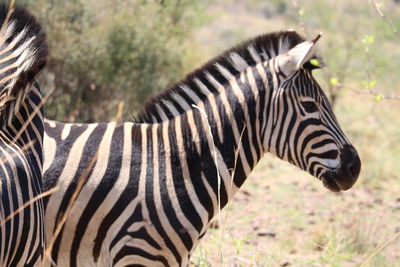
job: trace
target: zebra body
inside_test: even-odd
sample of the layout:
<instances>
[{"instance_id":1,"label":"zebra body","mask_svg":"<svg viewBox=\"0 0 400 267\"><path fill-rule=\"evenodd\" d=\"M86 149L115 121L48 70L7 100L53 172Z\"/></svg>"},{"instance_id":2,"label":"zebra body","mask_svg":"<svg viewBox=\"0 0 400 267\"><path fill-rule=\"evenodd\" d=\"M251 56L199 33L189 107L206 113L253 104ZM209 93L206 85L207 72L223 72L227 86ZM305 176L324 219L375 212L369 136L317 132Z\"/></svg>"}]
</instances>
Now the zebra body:
<instances>
[{"instance_id":1,"label":"zebra body","mask_svg":"<svg viewBox=\"0 0 400 267\"><path fill-rule=\"evenodd\" d=\"M47 48L44 42L44 34L35 19L21 8L15 8L2 4L0 8L0 20L1 24L0 39L0 176L0 266L33 266L39 263L42 257L45 245L44 230L44 208L42 199L34 200L42 193L43 135L44 131L42 109L42 99L38 83L34 79L36 75L46 64ZM32 201L27 207L23 208L23 205Z\"/></svg>"},{"instance_id":2,"label":"zebra body","mask_svg":"<svg viewBox=\"0 0 400 267\"><path fill-rule=\"evenodd\" d=\"M186 80L152 100L135 122L87 124L75 124L50 121L45 122L44 155L44 185L47 190L57 185L61 188L46 201L46 239L56 241L52 249L52 259L60 266L188 266L190 253L204 234L210 221L233 196L265 152L270 152L321 179L328 188L334 191L346 190L354 184L360 169L358 156L337 123L327 99L311 74L310 58L314 57L315 41L307 42L294 32L288 31L261 36L227 52L188 76ZM58 237L53 236L80 178L94 159L95 163Z\"/></svg>"}]
</instances>

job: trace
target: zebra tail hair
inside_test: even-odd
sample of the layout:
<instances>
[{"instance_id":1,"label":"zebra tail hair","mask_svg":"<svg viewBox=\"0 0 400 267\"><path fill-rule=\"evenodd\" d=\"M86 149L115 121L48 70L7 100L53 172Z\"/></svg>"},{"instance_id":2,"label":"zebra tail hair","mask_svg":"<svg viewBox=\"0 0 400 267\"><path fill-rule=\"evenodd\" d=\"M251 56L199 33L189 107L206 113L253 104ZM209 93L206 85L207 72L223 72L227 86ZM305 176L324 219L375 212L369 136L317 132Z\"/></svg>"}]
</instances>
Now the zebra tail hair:
<instances>
[{"instance_id":1,"label":"zebra tail hair","mask_svg":"<svg viewBox=\"0 0 400 267\"><path fill-rule=\"evenodd\" d=\"M37 74L43 69L47 62L48 49L45 39L45 34L40 25L32 15L23 8L14 6L14 1L10 1L10 4L5 4L3 0L0 6L0 102L0 125L4 126L10 123L24 101Z\"/></svg>"}]
</instances>

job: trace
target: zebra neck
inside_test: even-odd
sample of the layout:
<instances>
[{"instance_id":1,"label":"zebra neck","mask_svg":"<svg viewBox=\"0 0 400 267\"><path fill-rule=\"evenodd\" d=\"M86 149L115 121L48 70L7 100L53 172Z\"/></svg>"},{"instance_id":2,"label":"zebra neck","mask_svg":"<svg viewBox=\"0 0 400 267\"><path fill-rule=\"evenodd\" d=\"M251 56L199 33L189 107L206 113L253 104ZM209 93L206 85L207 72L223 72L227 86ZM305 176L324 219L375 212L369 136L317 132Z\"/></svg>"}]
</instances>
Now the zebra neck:
<instances>
[{"instance_id":1,"label":"zebra neck","mask_svg":"<svg viewBox=\"0 0 400 267\"><path fill-rule=\"evenodd\" d=\"M162 141L162 153L167 155L167 169L171 168L176 191L188 191L187 195L179 194L183 198L190 198L192 203L197 203L201 208L197 208L200 218L202 209L208 210L208 221L216 214L216 209L225 206L245 180L264 152L261 134L262 124L258 115L263 109L263 100L266 94L265 85L266 73L263 66L249 68L236 77L231 77L228 84L219 89L220 94L209 94L205 100L197 102L193 107L180 115L161 123L152 125L153 130Z\"/></svg>"},{"instance_id":2,"label":"zebra neck","mask_svg":"<svg viewBox=\"0 0 400 267\"><path fill-rule=\"evenodd\" d=\"M230 182L233 186L231 190L236 191L243 183L253 168L263 155L265 150L262 133L266 134L267 125L263 123L265 114L269 113L265 104L266 96L271 96L274 90L269 86L272 82L272 77L269 73L267 63L261 64L247 68L238 75L234 76L229 74L228 70L219 69L229 82L218 89L219 94L215 95L209 95L206 100L197 104L192 111L194 117L196 118L195 123L198 129L203 129L203 132L198 132L199 140L206 140L209 145L209 149L214 157L213 161L217 162L216 167L221 170L217 171L224 180L225 183ZM209 80L216 86L216 81ZM230 175L228 180L227 173Z\"/></svg>"}]
</instances>

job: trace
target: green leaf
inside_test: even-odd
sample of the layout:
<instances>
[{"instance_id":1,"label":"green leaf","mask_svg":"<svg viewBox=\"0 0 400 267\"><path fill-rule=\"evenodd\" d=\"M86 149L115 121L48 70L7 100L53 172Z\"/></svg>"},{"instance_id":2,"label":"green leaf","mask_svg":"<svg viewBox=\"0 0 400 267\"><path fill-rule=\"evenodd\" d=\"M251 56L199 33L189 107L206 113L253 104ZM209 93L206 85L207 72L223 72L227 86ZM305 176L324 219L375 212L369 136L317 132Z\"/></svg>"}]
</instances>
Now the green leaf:
<instances>
[{"instance_id":1,"label":"green leaf","mask_svg":"<svg viewBox=\"0 0 400 267\"><path fill-rule=\"evenodd\" d=\"M383 96L382 94L378 93L373 99L374 102L378 102L382 100Z\"/></svg>"},{"instance_id":2,"label":"green leaf","mask_svg":"<svg viewBox=\"0 0 400 267\"><path fill-rule=\"evenodd\" d=\"M299 16L304 16L305 12L305 9L304 8L300 8L298 11Z\"/></svg>"},{"instance_id":3,"label":"green leaf","mask_svg":"<svg viewBox=\"0 0 400 267\"><path fill-rule=\"evenodd\" d=\"M374 43L374 36L372 35L364 35L363 40L362 38L362 43L366 45L370 45Z\"/></svg>"},{"instance_id":4,"label":"green leaf","mask_svg":"<svg viewBox=\"0 0 400 267\"><path fill-rule=\"evenodd\" d=\"M319 67L320 65L319 61L316 59L311 59L310 62L312 65Z\"/></svg>"},{"instance_id":5,"label":"green leaf","mask_svg":"<svg viewBox=\"0 0 400 267\"><path fill-rule=\"evenodd\" d=\"M377 2L379 3L375 3L376 7L376 8L381 9L383 7L383 3L381 2Z\"/></svg>"},{"instance_id":6,"label":"green leaf","mask_svg":"<svg viewBox=\"0 0 400 267\"><path fill-rule=\"evenodd\" d=\"M362 81L363 86L367 89L373 89L375 86L377 82L376 80L371 80L373 81Z\"/></svg>"},{"instance_id":7,"label":"green leaf","mask_svg":"<svg viewBox=\"0 0 400 267\"><path fill-rule=\"evenodd\" d=\"M334 86L337 86L338 82L338 79L334 77L330 79L330 83Z\"/></svg>"}]
</instances>

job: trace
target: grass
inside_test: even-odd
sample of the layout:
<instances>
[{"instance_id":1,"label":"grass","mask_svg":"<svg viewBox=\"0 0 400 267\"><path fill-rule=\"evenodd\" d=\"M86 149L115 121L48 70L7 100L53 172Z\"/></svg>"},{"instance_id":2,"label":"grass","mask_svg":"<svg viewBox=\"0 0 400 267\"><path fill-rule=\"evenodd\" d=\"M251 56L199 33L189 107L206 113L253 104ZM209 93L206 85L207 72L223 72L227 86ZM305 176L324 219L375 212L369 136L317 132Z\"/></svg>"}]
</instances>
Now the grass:
<instances>
[{"instance_id":1,"label":"grass","mask_svg":"<svg viewBox=\"0 0 400 267\"><path fill-rule=\"evenodd\" d=\"M223 248L224 266L275 266L289 263L293 266L357 266L373 252L377 246L381 245L391 237L398 229L398 219L400 215L400 205L394 197L399 196L399 192L394 181L381 184L380 188L370 188L359 182L351 191L340 194L334 194L329 192L316 180L304 173L267 156L266 161L272 162L288 174L270 176L267 169L260 169L253 173L244 186L243 190L239 191L229 210L230 214L226 223L226 229L223 238ZM220 238L219 229L211 229L199 246L192 260L194 266L217 266L219 262L215 254L216 249L220 244ZM397 248L400 244L400 240L395 240L385 248L366 266L394 266L400 259L400 254Z\"/></svg>"}]
</instances>

